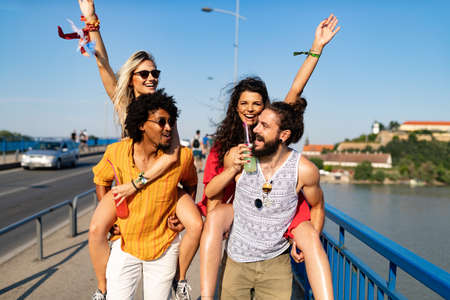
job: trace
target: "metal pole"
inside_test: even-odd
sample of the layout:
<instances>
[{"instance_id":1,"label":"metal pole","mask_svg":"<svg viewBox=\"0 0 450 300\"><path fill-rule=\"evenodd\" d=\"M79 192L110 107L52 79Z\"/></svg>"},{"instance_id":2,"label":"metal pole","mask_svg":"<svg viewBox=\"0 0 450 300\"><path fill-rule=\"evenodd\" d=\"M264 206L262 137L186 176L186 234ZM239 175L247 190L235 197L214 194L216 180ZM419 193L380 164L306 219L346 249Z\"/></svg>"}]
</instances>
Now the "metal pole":
<instances>
[{"instance_id":1,"label":"metal pole","mask_svg":"<svg viewBox=\"0 0 450 300\"><path fill-rule=\"evenodd\" d=\"M237 84L238 74L238 54L239 34L239 0L236 0L236 4L235 21L235 35L234 54L234 74L233 78L235 86Z\"/></svg>"},{"instance_id":2,"label":"metal pole","mask_svg":"<svg viewBox=\"0 0 450 300\"><path fill-rule=\"evenodd\" d=\"M77 235L77 213L76 209L78 196L76 196L72 202L73 203L69 204L69 213L71 220L71 236L74 237Z\"/></svg>"},{"instance_id":3,"label":"metal pole","mask_svg":"<svg viewBox=\"0 0 450 300\"><path fill-rule=\"evenodd\" d=\"M3 163L6 163L6 139L3 139L2 143L3 147Z\"/></svg>"},{"instance_id":4,"label":"metal pole","mask_svg":"<svg viewBox=\"0 0 450 300\"><path fill-rule=\"evenodd\" d=\"M43 252L42 237L42 218L40 217L38 217L34 220L36 220L36 229L37 247L37 252L38 260L42 260L43 256Z\"/></svg>"},{"instance_id":5,"label":"metal pole","mask_svg":"<svg viewBox=\"0 0 450 300\"><path fill-rule=\"evenodd\" d=\"M98 203L96 192L95 190L93 193L93 197L94 211Z\"/></svg>"}]
</instances>

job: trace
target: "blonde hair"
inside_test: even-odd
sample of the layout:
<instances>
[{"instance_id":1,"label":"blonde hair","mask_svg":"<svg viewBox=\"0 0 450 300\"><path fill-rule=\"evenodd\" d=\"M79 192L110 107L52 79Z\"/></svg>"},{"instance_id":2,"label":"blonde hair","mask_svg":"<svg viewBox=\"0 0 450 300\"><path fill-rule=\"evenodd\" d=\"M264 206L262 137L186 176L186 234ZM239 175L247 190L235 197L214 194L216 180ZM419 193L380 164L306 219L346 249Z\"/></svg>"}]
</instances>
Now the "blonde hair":
<instances>
[{"instance_id":1,"label":"blonde hair","mask_svg":"<svg viewBox=\"0 0 450 300\"><path fill-rule=\"evenodd\" d=\"M154 58L151 54L145 51L141 50L134 53L128 59L116 74L117 78L117 84L115 90L114 96L112 100L113 102L114 108L117 114L118 120L122 128L122 132L124 132L124 125L127 113L127 108L130 103L135 99L134 91L134 87L130 83L134 72L139 65L143 62L147 60L152 61L156 68L156 64Z\"/></svg>"}]
</instances>

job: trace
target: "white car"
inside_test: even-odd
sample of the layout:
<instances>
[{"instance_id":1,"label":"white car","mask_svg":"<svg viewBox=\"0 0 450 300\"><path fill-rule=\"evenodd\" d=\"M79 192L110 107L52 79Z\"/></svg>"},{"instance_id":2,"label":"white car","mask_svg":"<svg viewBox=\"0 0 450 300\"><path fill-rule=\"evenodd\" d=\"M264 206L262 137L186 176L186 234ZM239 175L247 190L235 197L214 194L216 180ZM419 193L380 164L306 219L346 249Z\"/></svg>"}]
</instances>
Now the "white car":
<instances>
[{"instance_id":1,"label":"white car","mask_svg":"<svg viewBox=\"0 0 450 300\"><path fill-rule=\"evenodd\" d=\"M75 167L79 157L79 151L77 145L70 140L50 140L48 141L40 141L29 150L22 155L21 162L21 166L25 169L29 169L41 167L61 169L64 166L70 166Z\"/></svg>"},{"instance_id":2,"label":"white car","mask_svg":"<svg viewBox=\"0 0 450 300\"><path fill-rule=\"evenodd\" d=\"M191 148L189 147L191 147L190 142L190 140L186 139L181 139L180 141L180 145L183 146Z\"/></svg>"}]
</instances>

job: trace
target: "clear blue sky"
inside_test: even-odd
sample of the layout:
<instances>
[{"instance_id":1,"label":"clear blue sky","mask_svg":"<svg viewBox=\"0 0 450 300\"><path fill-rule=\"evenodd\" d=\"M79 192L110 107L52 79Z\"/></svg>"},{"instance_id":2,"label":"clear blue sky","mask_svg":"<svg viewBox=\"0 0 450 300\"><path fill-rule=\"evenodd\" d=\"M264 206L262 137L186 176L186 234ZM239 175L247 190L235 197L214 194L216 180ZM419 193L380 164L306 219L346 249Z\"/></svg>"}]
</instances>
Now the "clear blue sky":
<instances>
[{"instance_id":1,"label":"clear blue sky","mask_svg":"<svg viewBox=\"0 0 450 300\"><path fill-rule=\"evenodd\" d=\"M332 11L339 19L342 29L325 50L317 68L304 92L309 102L305 117L305 136L309 137L311 143L333 143L368 132L373 121L377 120L386 124L391 120L439 120L450 121L450 40L449 1L295 1L241 0L241 14L248 19L240 23L239 76L258 75L266 82L272 99L283 99L304 57L292 57L292 51L310 49L316 25ZM57 25L61 25L66 32L72 31L66 18L71 19L81 27L77 0L1 0L0 5L0 128L33 136L68 136L73 129L87 129L89 133L99 136L117 136L119 131L113 120L112 106L102 87L94 59L84 57L75 51L78 42L62 40L57 35ZM225 14L200 12L202 6L234 10L236 1L181 1L138 1L96 0L96 7L101 23L101 29L113 69L117 70L134 51L144 49L153 53L162 72L160 86L175 96L182 112L179 124L181 138L191 138L196 128L209 133L215 132L210 120L219 121L223 117L225 104L224 89L232 81L233 65L234 17Z\"/></svg>"}]
</instances>

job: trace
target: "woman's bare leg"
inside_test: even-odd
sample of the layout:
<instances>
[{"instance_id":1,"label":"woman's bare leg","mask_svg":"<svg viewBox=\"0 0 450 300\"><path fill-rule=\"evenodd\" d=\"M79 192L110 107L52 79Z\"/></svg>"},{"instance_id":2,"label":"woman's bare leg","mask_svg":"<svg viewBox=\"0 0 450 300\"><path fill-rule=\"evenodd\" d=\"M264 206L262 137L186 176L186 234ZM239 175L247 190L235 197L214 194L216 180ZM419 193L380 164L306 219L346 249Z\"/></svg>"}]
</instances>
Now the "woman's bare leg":
<instances>
[{"instance_id":1,"label":"woman's bare leg","mask_svg":"<svg viewBox=\"0 0 450 300\"><path fill-rule=\"evenodd\" d=\"M106 268L109 257L109 253L110 251L107 238L107 234L117 218L115 206L111 192L108 192L99 203L90 222L88 240L90 257L97 280L98 288L102 293L106 293Z\"/></svg>"},{"instance_id":2,"label":"woman's bare leg","mask_svg":"<svg viewBox=\"0 0 450 300\"><path fill-rule=\"evenodd\" d=\"M183 192L179 197L176 209L176 215L184 226L186 231L180 244L179 261L179 280L185 280L187 270L198 248L203 226L203 221L199 211L192 198L188 194Z\"/></svg>"},{"instance_id":3,"label":"woman's bare leg","mask_svg":"<svg viewBox=\"0 0 450 300\"><path fill-rule=\"evenodd\" d=\"M319 233L314 228L310 221L306 221L301 223L292 231L295 243L299 249L303 252L306 270L309 282L311 286L315 299L320 300L326 299L330 300L334 299L330 267L329 262L319 238Z\"/></svg>"},{"instance_id":4,"label":"woman's bare leg","mask_svg":"<svg viewBox=\"0 0 450 300\"><path fill-rule=\"evenodd\" d=\"M234 214L232 204L220 204L208 213L201 238L200 247L200 271L201 299L213 299L217 282L218 271L221 260L223 235L229 230L233 221Z\"/></svg>"}]
</instances>

